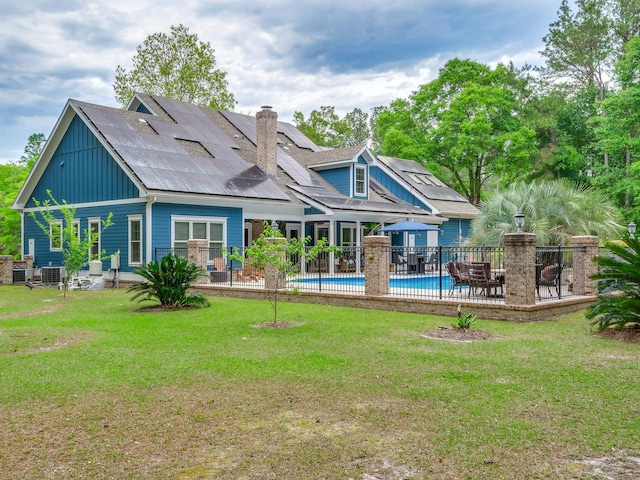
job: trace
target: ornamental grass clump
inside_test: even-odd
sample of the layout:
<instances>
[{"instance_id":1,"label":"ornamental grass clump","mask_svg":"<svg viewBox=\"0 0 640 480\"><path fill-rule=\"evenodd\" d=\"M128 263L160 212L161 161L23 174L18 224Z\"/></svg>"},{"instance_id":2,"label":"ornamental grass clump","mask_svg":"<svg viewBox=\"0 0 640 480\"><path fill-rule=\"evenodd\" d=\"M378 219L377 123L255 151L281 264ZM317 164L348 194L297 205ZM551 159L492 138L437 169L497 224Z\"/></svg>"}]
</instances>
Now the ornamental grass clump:
<instances>
[{"instance_id":1,"label":"ornamental grass clump","mask_svg":"<svg viewBox=\"0 0 640 480\"><path fill-rule=\"evenodd\" d=\"M202 294L187 294L192 282L205 273L201 268L185 259L181 258L173 252L161 258L160 262L155 260L134 270L135 273L143 277L147 281L138 283L130 287L127 291L136 293L131 300L158 302L163 308L168 309L191 307L202 307L209 306L208 300Z\"/></svg>"}]
</instances>

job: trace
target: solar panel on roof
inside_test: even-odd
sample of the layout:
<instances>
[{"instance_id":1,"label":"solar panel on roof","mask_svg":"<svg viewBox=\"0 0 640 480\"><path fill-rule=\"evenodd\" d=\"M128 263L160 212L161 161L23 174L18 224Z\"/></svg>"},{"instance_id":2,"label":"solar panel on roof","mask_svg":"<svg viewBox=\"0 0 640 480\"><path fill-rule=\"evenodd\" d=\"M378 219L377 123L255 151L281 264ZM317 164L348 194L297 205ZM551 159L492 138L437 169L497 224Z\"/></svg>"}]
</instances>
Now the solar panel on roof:
<instances>
[{"instance_id":1,"label":"solar panel on roof","mask_svg":"<svg viewBox=\"0 0 640 480\"><path fill-rule=\"evenodd\" d=\"M239 148L214 121L208 117L201 107L178 101L157 96L152 96L157 103L164 109L166 113L170 116L188 132L188 136L182 139L204 142L205 141L222 144L232 148Z\"/></svg>"},{"instance_id":2,"label":"solar panel on roof","mask_svg":"<svg viewBox=\"0 0 640 480\"><path fill-rule=\"evenodd\" d=\"M256 146L257 141L256 134L256 127L255 118L247 115L243 115L232 112L220 111L221 114L231 123L250 141Z\"/></svg>"},{"instance_id":3,"label":"solar panel on roof","mask_svg":"<svg viewBox=\"0 0 640 480\"><path fill-rule=\"evenodd\" d=\"M284 122L278 122L278 131L282 133L288 137L294 144L300 148L305 148L314 151L320 151L319 147L301 132L291 124Z\"/></svg>"},{"instance_id":4,"label":"solar panel on roof","mask_svg":"<svg viewBox=\"0 0 640 480\"><path fill-rule=\"evenodd\" d=\"M290 156L283 151L279 149L277 151L277 162L280 167L299 184L307 186L322 186L322 183L305 167L301 165Z\"/></svg>"},{"instance_id":5,"label":"solar panel on roof","mask_svg":"<svg viewBox=\"0 0 640 480\"><path fill-rule=\"evenodd\" d=\"M141 132L132 128L119 109L102 109L79 104L83 112L147 188L154 190L164 190L191 193L239 196L275 200L289 200L288 196L256 166L247 162L235 152L236 145L213 121L197 107L185 108L186 112L171 111L178 117L188 118L193 125L188 131L184 126L157 118L144 116L157 133ZM214 156L204 157L188 153L179 142L196 141ZM166 101L163 105L181 108L185 104Z\"/></svg>"}]
</instances>

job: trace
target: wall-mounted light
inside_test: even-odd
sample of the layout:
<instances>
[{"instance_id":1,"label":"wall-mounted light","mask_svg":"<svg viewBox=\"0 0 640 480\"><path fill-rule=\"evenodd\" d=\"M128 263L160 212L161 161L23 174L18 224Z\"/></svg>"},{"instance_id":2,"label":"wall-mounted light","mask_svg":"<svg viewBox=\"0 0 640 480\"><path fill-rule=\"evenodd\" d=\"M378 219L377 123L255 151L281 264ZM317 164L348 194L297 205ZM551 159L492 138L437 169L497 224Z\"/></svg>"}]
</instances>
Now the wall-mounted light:
<instances>
[{"instance_id":1,"label":"wall-mounted light","mask_svg":"<svg viewBox=\"0 0 640 480\"><path fill-rule=\"evenodd\" d=\"M525 217L523 213L519 211L514 215L514 216L517 229L517 233L523 233L523 229L525 221Z\"/></svg>"},{"instance_id":2,"label":"wall-mounted light","mask_svg":"<svg viewBox=\"0 0 640 480\"><path fill-rule=\"evenodd\" d=\"M628 224L628 230L630 237L631 238L635 238L634 233L635 235L636 229L636 225L633 221Z\"/></svg>"},{"instance_id":3,"label":"wall-mounted light","mask_svg":"<svg viewBox=\"0 0 640 480\"><path fill-rule=\"evenodd\" d=\"M60 167L64 167L65 163L64 161L61 161L59 165Z\"/></svg>"}]
</instances>

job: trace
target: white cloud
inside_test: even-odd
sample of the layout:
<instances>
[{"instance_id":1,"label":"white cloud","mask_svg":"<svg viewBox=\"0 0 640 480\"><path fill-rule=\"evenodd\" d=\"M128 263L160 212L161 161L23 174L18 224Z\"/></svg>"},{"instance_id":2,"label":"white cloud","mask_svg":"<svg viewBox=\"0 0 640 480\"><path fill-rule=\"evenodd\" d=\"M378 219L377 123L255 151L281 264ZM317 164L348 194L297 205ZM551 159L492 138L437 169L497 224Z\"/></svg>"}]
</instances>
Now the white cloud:
<instances>
[{"instance_id":1,"label":"white cloud","mask_svg":"<svg viewBox=\"0 0 640 480\"><path fill-rule=\"evenodd\" d=\"M219 68L228 72L229 87L239 102L238 111L254 113L265 103L273 105L282 120L290 121L294 111L308 112L323 105L333 105L341 115L357 107L366 110L407 95L435 77L446 60L458 55L494 65L497 61L540 64L541 39L556 16L559 0L541 0L537 2L515 2L504 0L457 0L421 2L398 0L393 2L281 0L235 2L231 0L154 0L112 0L108 2L72 0L17 2L0 0L0 129L0 162L19 159L30 134L41 132L48 136L68 97L116 107L112 85L117 64L129 70L136 47L153 33L168 32L171 25L183 24L214 47Z\"/></svg>"}]
</instances>

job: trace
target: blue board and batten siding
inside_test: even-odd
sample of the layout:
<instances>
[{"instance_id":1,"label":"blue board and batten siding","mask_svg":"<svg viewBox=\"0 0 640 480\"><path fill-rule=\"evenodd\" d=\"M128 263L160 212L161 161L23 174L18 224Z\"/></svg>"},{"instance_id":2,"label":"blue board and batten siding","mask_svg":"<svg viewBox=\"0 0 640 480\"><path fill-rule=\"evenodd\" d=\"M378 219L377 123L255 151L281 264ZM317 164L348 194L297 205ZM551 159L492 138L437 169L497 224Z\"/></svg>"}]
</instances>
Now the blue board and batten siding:
<instances>
[{"instance_id":1,"label":"blue board and batten siding","mask_svg":"<svg viewBox=\"0 0 640 480\"><path fill-rule=\"evenodd\" d=\"M138 189L89 129L76 115L64 135L33 192L26 207L34 207L33 197L42 202L48 198L47 190L51 191L53 197L60 201L64 200L70 204L98 202L139 197Z\"/></svg>"},{"instance_id":2,"label":"blue board and batten siding","mask_svg":"<svg viewBox=\"0 0 640 480\"><path fill-rule=\"evenodd\" d=\"M337 190L342 194L346 196L351 196L351 187L350 183L351 175L351 170L350 166L318 171L318 174L322 177Z\"/></svg>"},{"instance_id":3,"label":"blue board and batten siding","mask_svg":"<svg viewBox=\"0 0 640 480\"><path fill-rule=\"evenodd\" d=\"M219 218L226 219L226 230L227 234L226 243L227 247L242 247L243 241L243 222L242 209L229 207L188 205L163 203L155 203L152 207L152 236L154 243L154 248L158 247L163 249L172 247L171 238L172 227L171 222L172 215L190 217L196 217L205 219L210 218Z\"/></svg>"},{"instance_id":4,"label":"blue board and batten siding","mask_svg":"<svg viewBox=\"0 0 640 480\"><path fill-rule=\"evenodd\" d=\"M112 225L103 232L100 239L101 247L109 256L120 250L121 264L123 271L130 271L128 255L128 215L142 215L142 245L144 251L145 239L145 228L144 215L146 203L140 201L136 203L86 207L76 209L75 217L80 223L80 228L83 233L89 226L89 218L99 218L104 221L112 213ZM38 266L57 265L62 265L62 252L50 250L50 240L35 222L29 213L25 213L24 224L25 255L29 253L28 248L29 239L34 239L34 265ZM62 219L60 211L51 210L57 218ZM40 214L36 213L37 218L42 222ZM108 260L104 268L107 269L109 265Z\"/></svg>"}]
</instances>

